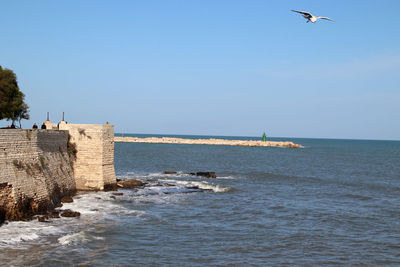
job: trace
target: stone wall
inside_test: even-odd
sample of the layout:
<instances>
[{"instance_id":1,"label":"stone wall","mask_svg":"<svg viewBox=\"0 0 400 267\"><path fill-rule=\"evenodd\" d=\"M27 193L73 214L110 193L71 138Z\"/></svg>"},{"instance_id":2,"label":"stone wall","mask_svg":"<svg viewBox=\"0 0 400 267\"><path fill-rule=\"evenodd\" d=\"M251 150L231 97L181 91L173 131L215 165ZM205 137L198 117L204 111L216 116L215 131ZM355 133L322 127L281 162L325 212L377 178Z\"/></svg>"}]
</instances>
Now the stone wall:
<instances>
[{"instance_id":1,"label":"stone wall","mask_svg":"<svg viewBox=\"0 0 400 267\"><path fill-rule=\"evenodd\" d=\"M76 187L67 147L68 141L68 131L42 130L0 129L0 221L3 219L23 219L31 214L39 213L52 208L59 202L62 196L74 194Z\"/></svg>"},{"instance_id":2,"label":"stone wall","mask_svg":"<svg viewBox=\"0 0 400 267\"><path fill-rule=\"evenodd\" d=\"M68 130L70 135L70 142L76 145L77 152L75 161L74 162L74 173L76 184L76 188L79 190L110 190L116 188L116 180L114 166L114 126L110 125L71 124L68 124L63 121L58 124L58 128L61 130Z\"/></svg>"}]
</instances>

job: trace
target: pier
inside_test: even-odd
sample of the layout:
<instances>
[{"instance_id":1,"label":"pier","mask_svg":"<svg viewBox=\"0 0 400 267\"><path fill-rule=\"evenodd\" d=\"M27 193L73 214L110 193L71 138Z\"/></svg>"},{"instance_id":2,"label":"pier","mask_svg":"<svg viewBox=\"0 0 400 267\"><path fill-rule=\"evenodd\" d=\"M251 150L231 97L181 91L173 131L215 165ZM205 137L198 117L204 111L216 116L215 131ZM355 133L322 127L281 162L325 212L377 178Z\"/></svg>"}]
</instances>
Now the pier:
<instances>
[{"instance_id":1,"label":"pier","mask_svg":"<svg viewBox=\"0 0 400 267\"><path fill-rule=\"evenodd\" d=\"M209 145L220 145L237 146L260 147L271 147L294 148L301 148L302 146L289 141L272 141L250 140L239 140L217 139L186 139L182 138L160 137L149 137L145 138L133 137L123 137L115 136L114 139L115 142L145 143L173 144L186 144Z\"/></svg>"}]
</instances>

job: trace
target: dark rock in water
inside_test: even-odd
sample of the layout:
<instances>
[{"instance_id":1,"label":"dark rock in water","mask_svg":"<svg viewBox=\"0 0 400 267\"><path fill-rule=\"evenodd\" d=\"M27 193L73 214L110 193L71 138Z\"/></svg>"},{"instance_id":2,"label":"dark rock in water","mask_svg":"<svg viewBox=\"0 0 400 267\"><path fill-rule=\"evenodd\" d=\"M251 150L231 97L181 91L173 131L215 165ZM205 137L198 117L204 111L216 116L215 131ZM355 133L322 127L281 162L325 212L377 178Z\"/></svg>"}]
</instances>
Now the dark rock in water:
<instances>
[{"instance_id":1,"label":"dark rock in water","mask_svg":"<svg viewBox=\"0 0 400 267\"><path fill-rule=\"evenodd\" d=\"M117 193L112 193L113 195L118 196L122 196L124 194L119 192Z\"/></svg>"},{"instance_id":2,"label":"dark rock in water","mask_svg":"<svg viewBox=\"0 0 400 267\"><path fill-rule=\"evenodd\" d=\"M117 183L108 183L110 184L105 184L104 187L104 191L117 191L118 189Z\"/></svg>"},{"instance_id":3,"label":"dark rock in water","mask_svg":"<svg viewBox=\"0 0 400 267\"><path fill-rule=\"evenodd\" d=\"M41 222L47 222L45 217L37 217L38 221Z\"/></svg>"},{"instance_id":4,"label":"dark rock in water","mask_svg":"<svg viewBox=\"0 0 400 267\"><path fill-rule=\"evenodd\" d=\"M58 203L57 205L56 203L56 207L60 207L59 208L63 206L63 204L62 203Z\"/></svg>"},{"instance_id":5,"label":"dark rock in water","mask_svg":"<svg viewBox=\"0 0 400 267\"><path fill-rule=\"evenodd\" d=\"M114 196L110 196L111 199L116 199L116 197Z\"/></svg>"},{"instance_id":6,"label":"dark rock in water","mask_svg":"<svg viewBox=\"0 0 400 267\"><path fill-rule=\"evenodd\" d=\"M164 174L175 174L178 172L174 171L164 171Z\"/></svg>"},{"instance_id":7,"label":"dark rock in water","mask_svg":"<svg viewBox=\"0 0 400 267\"><path fill-rule=\"evenodd\" d=\"M197 174L195 173L189 173L189 175L195 176Z\"/></svg>"},{"instance_id":8,"label":"dark rock in water","mask_svg":"<svg viewBox=\"0 0 400 267\"><path fill-rule=\"evenodd\" d=\"M197 186L189 186L184 188L187 188L185 189L197 190L200 188Z\"/></svg>"},{"instance_id":9,"label":"dark rock in water","mask_svg":"<svg viewBox=\"0 0 400 267\"><path fill-rule=\"evenodd\" d=\"M78 217L81 215L79 214L81 213L70 210L64 210L61 214L62 217Z\"/></svg>"},{"instance_id":10,"label":"dark rock in water","mask_svg":"<svg viewBox=\"0 0 400 267\"><path fill-rule=\"evenodd\" d=\"M48 218L60 218L59 211L53 210L51 211L49 211Z\"/></svg>"},{"instance_id":11,"label":"dark rock in water","mask_svg":"<svg viewBox=\"0 0 400 267\"><path fill-rule=\"evenodd\" d=\"M167 183L166 186L169 187L173 187L177 185Z\"/></svg>"},{"instance_id":12,"label":"dark rock in water","mask_svg":"<svg viewBox=\"0 0 400 267\"><path fill-rule=\"evenodd\" d=\"M5 218L5 212L1 207L0 210L0 226L3 222L4 224Z\"/></svg>"},{"instance_id":13,"label":"dark rock in water","mask_svg":"<svg viewBox=\"0 0 400 267\"><path fill-rule=\"evenodd\" d=\"M116 182L118 182L122 180L118 178L117 179L116 177Z\"/></svg>"},{"instance_id":14,"label":"dark rock in water","mask_svg":"<svg viewBox=\"0 0 400 267\"><path fill-rule=\"evenodd\" d=\"M196 176L199 176L209 178L216 178L216 176L215 172L198 172L197 171Z\"/></svg>"},{"instance_id":15,"label":"dark rock in water","mask_svg":"<svg viewBox=\"0 0 400 267\"><path fill-rule=\"evenodd\" d=\"M213 189L201 189L202 192L214 192Z\"/></svg>"},{"instance_id":16,"label":"dark rock in water","mask_svg":"<svg viewBox=\"0 0 400 267\"><path fill-rule=\"evenodd\" d=\"M137 187L144 186L144 183L138 180L122 180L117 183L117 184L119 187L127 189L131 189Z\"/></svg>"},{"instance_id":17,"label":"dark rock in water","mask_svg":"<svg viewBox=\"0 0 400 267\"><path fill-rule=\"evenodd\" d=\"M73 201L72 197L68 196L65 196L61 198L61 202L65 203L69 203L73 202Z\"/></svg>"}]
</instances>

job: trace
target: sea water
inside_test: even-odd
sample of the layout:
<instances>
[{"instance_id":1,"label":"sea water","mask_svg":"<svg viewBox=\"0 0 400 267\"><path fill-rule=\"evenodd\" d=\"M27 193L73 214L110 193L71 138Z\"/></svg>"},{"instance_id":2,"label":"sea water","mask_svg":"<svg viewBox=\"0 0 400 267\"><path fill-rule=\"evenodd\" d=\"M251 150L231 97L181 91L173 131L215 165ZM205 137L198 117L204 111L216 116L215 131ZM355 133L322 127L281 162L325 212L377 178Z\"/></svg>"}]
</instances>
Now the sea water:
<instances>
[{"instance_id":1,"label":"sea water","mask_svg":"<svg viewBox=\"0 0 400 267\"><path fill-rule=\"evenodd\" d=\"M170 144L115 143L115 166L117 179L137 179L148 183L146 187L133 190L118 190L123 196L116 196L111 192L81 193L74 197L74 202L64 204L63 208L81 212L81 217L53 219L46 223L36 221L24 222L11 222L0 226L0 263L11 266L160 266L250 266L287 265L400 265L400 141L327 140L323 139L289 139L305 147L301 149ZM216 171L217 179L197 177L188 174L196 171ZM176 171L176 174L163 174L164 171ZM174 136L190 138L205 138L189 136Z\"/></svg>"}]
</instances>

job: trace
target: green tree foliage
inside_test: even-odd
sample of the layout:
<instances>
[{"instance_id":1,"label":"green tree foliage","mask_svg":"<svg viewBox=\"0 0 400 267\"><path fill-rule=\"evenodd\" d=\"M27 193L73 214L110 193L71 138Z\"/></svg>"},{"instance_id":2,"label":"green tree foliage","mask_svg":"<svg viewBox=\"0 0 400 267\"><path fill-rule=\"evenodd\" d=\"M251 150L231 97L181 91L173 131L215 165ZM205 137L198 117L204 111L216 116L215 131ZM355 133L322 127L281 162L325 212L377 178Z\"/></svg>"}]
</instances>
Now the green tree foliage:
<instances>
[{"instance_id":1,"label":"green tree foliage","mask_svg":"<svg viewBox=\"0 0 400 267\"><path fill-rule=\"evenodd\" d=\"M0 67L0 120L4 119L11 120L13 125L15 125L15 122L18 121L21 128L21 119L29 119L29 109L28 105L24 101L24 95L19 89L15 73L11 70Z\"/></svg>"}]
</instances>

